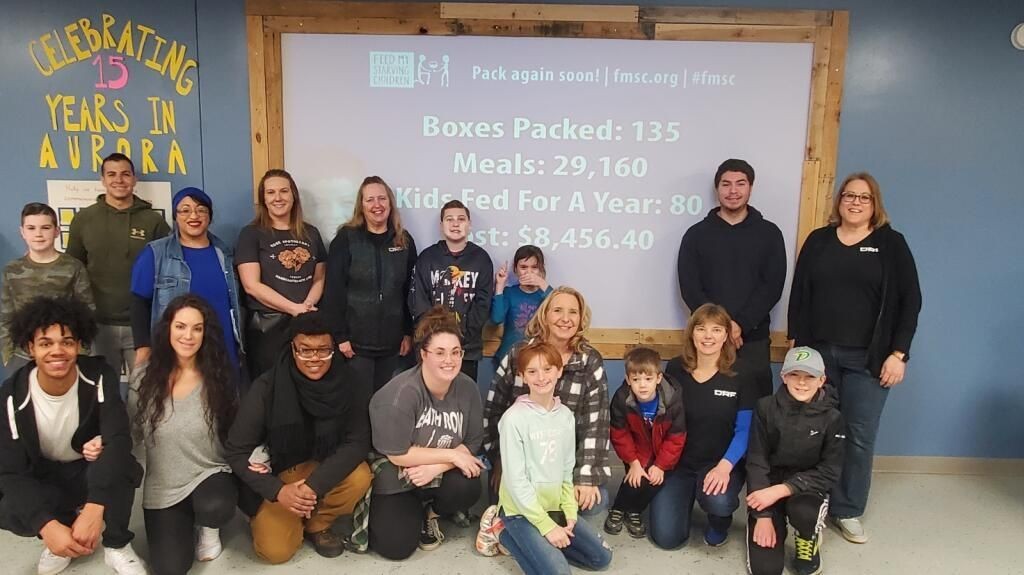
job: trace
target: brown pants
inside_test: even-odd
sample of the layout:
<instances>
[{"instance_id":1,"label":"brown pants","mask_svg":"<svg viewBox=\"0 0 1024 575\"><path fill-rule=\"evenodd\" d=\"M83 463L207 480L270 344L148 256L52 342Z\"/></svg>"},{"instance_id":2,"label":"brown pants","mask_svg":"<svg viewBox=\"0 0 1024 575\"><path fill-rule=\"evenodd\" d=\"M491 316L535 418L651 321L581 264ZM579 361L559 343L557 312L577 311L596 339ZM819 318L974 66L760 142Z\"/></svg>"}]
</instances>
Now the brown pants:
<instances>
[{"instance_id":1,"label":"brown pants","mask_svg":"<svg viewBox=\"0 0 1024 575\"><path fill-rule=\"evenodd\" d=\"M366 463L361 463L353 472L320 499L311 517L307 520L295 514L277 502L264 501L251 521L254 550L258 557L272 564L288 562L303 544L303 532L316 533L331 527L337 517L352 513L357 502L363 498L371 484L372 473ZM319 464L314 461L307 461L280 473L279 477L285 484L308 478Z\"/></svg>"}]
</instances>

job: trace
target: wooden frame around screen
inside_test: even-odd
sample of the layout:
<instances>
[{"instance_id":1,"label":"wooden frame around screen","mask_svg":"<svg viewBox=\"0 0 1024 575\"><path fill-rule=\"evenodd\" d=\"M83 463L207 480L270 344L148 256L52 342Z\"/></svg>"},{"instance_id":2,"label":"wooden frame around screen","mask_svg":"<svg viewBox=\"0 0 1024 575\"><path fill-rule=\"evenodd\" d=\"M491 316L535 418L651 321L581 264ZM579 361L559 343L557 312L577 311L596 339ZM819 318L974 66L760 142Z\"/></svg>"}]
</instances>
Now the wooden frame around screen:
<instances>
[{"instance_id":1,"label":"wooden frame around screen","mask_svg":"<svg viewBox=\"0 0 1024 575\"><path fill-rule=\"evenodd\" d=\"M414 35L459 35L709 41L730 41L810 43L814 46L806 153L804 161L798 223L798 250L811 230L825 224L830 211L835 175L849 16L847 11L777 10L656 6L602 5L361 2L326 0L247 0L247 32L254 187L267 168L284 166L281 42L281 33L320 33ZM588 332L588 338L605 358L621 358L628 349L640 344L652 346L668 358L679 353L682 333L678 330L592 328ZM779 362L786 349L785 333L772 332L772 359ZM492 354L499 342L495 330L485 333L485 353Z\"/></svg>"}]
</instances>

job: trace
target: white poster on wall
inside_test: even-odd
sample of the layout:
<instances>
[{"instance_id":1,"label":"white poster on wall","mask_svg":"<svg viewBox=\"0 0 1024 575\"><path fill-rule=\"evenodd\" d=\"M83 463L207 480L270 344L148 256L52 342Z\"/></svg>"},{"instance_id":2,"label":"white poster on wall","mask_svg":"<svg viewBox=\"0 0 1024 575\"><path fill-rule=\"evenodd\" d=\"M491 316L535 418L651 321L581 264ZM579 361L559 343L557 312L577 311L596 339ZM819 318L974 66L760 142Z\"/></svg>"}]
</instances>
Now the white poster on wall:
<instances>
[{"instance_id":1,"label":"white poster on wall","mask_svg":"<svg viewBox=\"0 0 1024 575\"><path fill-rule=\"evenodd\" d=\"M47 203L57 212L60 232L55 242L56 248L62 252L66 249L72 220L78 211L95 203L99 195L104 194L105 190L100 181L56 180L47 180ZM136 183L135 194L141 198L151 203L153 208L162 214L169 225L174 225L171 209L171 182L140 181Z\"/></svg>"}]
</instances>

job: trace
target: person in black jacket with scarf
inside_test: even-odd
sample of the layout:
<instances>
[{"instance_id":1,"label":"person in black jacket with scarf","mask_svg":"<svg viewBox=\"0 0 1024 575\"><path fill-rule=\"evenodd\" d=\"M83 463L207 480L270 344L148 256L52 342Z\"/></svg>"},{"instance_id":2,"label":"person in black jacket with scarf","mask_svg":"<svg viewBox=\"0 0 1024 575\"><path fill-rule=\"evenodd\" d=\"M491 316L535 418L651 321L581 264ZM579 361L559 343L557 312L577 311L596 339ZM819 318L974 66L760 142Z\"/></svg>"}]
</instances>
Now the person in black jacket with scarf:
<instances>
[{"instance_id":1,"label":"person in black jacket with scarf","mask_svg":"<svg viewBox=\"0 0 1024 575\"><path fill-rule=\"evenodd\" d=\"M903 236L890 227L878 183L870 174L863 172L849 175L838 188L829 225L812 232L805 242L797 260L789 307L788 335L799 345L810 345L822 353L828 380L838 391L840 408L848 427L848 440L841 479L832 493L831 514L846 540L863 544L868 538L860 519L864 515L869 493L875 441L888 390L902 381L922 302L915 261Z\"/></svg>"},{"instance_id":2,"label":"person in black jacket with scarf","mask_svg":"<svg viewBox=\"0 0 1024 575\"><path fill-rule=\"evenodd\" d=\"M15 372L0 389L0 402L5 412L6 425L0 435L0 528L25 537L40 537L45 545L38 567L39 573L55 574L66 568L74 558L93 554L101 535L105 563L120 575L145 574L145 565L130 547L134 535L128 528L136 487L140 486L143 470L133 456L128 414L120 395L120 383L117 373L100 357L81 356L82 346L91 343L98 330L89 308L79 300L38 297L16 312L10 321L10 332L14 345L26 351L33 360Z\"/></svg>"},{"instance_id":3,"label":"person in black jacket with scarf","mask_svg":"<svg viewBox=\"0 0 1024 575\"><path fill-rule=\"evenodd\" d=\"M356 376L371 383L374 393L389 381L412 349L412 320L406 301L410 286L410 280L417 256L417 248L411 235L403 228L392 189L379 176L369 176L361 183L352 218L339 229L329 248L325 288L321 308L327 314L338 349L349 361Z\"/></svg>"},{"instance_id":4,"label":"person in black jacket with scarf","mask_svg":"<svg viewBox=\"0 0 1024 575\"><path fill-rule=\"evenodd\" d=\"M797 575L811 575L821 572L820 533L828 506L828 492L839 478L845 435L833 388L825 386L825 367L821 355L813 348L799 347L788 351L781 373L784 383L772 397L761 398L757 406L747 456L748 523L747 530L748 567L752 575L780 575L783 571L787 519L794 529L796 556L792 566Z\"/></svg>"},{"instance_id":5,"label":"person in black jacket with scarf","mask_svg":"<svg viewBox=\"0 0 1024 575\"><path fill-rule=\"evenodd\" d=\"M323 557L336 557L344 551L343 540L330 529L338 516L351 514L357 502L363 498L370 486L373 475L364 460L370 448L370 429L368 411L370 383L354 377L343 359L336 357L336 344L320 312L310 312L293 318L290 348L281 353L274 367L256 380L244 399L229 433L225 447L226 457L233 471L264 500L251 520L254 550L259 557L272 564L285 563L301 547L304 534ZM260 459L257 452L270 455Z\"/></svg>"}]
</instances>

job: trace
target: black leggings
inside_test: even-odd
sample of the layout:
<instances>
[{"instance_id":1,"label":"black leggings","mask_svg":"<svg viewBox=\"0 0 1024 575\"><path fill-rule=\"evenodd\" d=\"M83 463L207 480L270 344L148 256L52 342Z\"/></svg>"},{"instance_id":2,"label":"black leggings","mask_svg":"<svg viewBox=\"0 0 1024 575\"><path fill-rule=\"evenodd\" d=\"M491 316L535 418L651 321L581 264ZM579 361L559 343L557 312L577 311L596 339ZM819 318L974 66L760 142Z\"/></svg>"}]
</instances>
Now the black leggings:
<instances>
[{"instance_id":1,"label":"black leggings","mask_svg":"<svg viewBox=\"0 0 1024 575\"><path fill-rule=\"evenodd\" d=\"M771 508L773 524L776 532L776 545L772 548L761 547L753 541L754 525L757 519L752 515L748 515L747 524L747 544L749 569L752 575L777 575L783 572L785 555L784 551L787 532L787 518L798 536L805 539L812 539L822 529L828 506L827 496L816 493L802 493L777 503Z\"/></svg>"},{"instance_id":2,"label":"black leggings","mask_svg":"<svg viewBox=\"0 0 1024 575\"><path fill-rule=\"evenodd\" d=\"M424 502L430 501L434 511L441 515L450 515L460 511L466 511L479 499L481 491L481 478L466 478L457 467L444 473L440 486L430 489L416 489L396 494L371 496L369 523L369 546L384 558L394 560L402 560L410 557L417 547L425 516Z\"/></svg>"},{"instance_id":3,"label":"black leggings","mask_svg":"<svg viewBox=\"0 0 1024 575\"><path fill-rule=\"evenodd\" d=\"M613 509L629 513L641 513L645 511L664 483L654 486L645 478L641 478L641 482L639 487L633 487L624 480L621 484L616 495L612 508Z\"/></svg>"},{"instance_id":4,"label":"black leggings","mask_svg":"<svg viewBox=\"0 0 1024 575\"><path fill-rule=\"evenodd\" d=\"M221 472L210 476L197 486L188 497L171 507L162 509L144 509L144 519L150 554L149 564L152 572L158 575L186 574L191 568L195 557L194 530L196 525L213 528L220 528L229 522L234 516L238 498L238 489L233 475Z\"/></svg>"}]
</instances>

